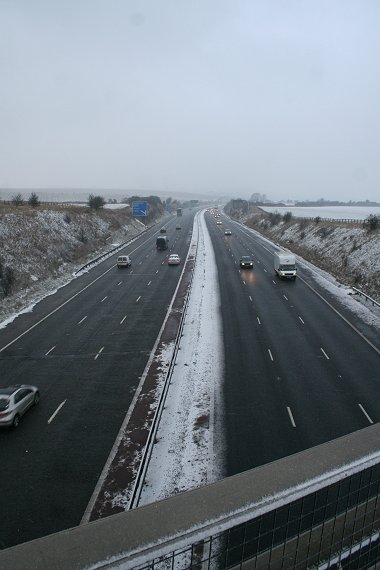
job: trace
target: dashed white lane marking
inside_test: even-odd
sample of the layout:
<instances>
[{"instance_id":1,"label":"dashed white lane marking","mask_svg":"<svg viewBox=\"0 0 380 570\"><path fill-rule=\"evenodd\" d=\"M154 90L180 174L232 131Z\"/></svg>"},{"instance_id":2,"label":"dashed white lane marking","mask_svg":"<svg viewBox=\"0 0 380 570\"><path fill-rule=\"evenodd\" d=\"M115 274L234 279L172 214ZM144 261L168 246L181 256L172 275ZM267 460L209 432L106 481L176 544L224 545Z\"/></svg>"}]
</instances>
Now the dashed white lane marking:
<instances>
[{"instance_id":1,"label":"dashed white lane marking","mask_svg":"<svg viewBox=\"0 0 380 570\"><path fill-rule=\"evenodd\" d=\"M94 359L95 360L98 358L104 349L105 347L103 346L98 352L95 356Z\"/></svg>"},{"instance_id":2,"label":"dashed white lane marking","mask_svg":"<svg viewBox=\"0 0 380 570\"><path fill-rule=\"evenodd\" d=\"M298 317L302 324L305 324L302 318L300 316Z\"/></svg>"},{"instance_id":3,"label":"dashed white lane marking","mask_svg":"<svg viewBox=\"0 0 380 570\"><path fill-rule=\"evenodd\" d=\"M275 280L272 280L272 282L276 285L277 284Z\"/></svg>"},{"instance_id":4,"label":"dashed white lane marking","mask_svg":"<svg viewBox=\"0 0 380 570\"><path fill-rule=\"evenodd\" d=\"M131 275L133 272L133 268L130 272Z\"/></svg>"},{"instance_id":5,"label":"dashed white lane marking","mask_svg":"<svg viewBox=\"0 0 380 570\"><path fill-rule=\"evenodd\" d=\"M252 302L252 298L253 297L249 296L250 301Z\"/></svg>"},{"instance_id":6,"label":"dashed white lane marking","mask_svg":"<svg viewBox=\"0 0 380 570\"><path fill-rule=\"evenodd\" d=\"M147 285L148 286L150 286L151 282L150 280Z\"/></svg>"},{"instance_id":7,"label":"dashed white lane marking","mask_svg":"<svg viewBox=\"0 0 380 570\"><path fill-rule=\"evenodd\" d=\"M156 275L159 271L160 270L156 270Z\"/></svg>"},{"instance_id":8,"label":"dashed white lane marking","mask_svg":"<svg viewBox=\"0 0 380 570\"><path fill-rule=\"evenodd\" d=\"M141 299L141 296L140 296L136 299L136 303L140 301L139 300Z\"/></svg>"},{"instance_id":9,"label":"dashed white lane marking","mask_svg":"<svg viewBox=\"0 0 380 570\"><path fill-rule=\"evenodd\" d=\"M105 296L101 301L101 303L105 301L108 297L109 296Z\"/></svg>"},{"instance_id":10,"label":"dashed white lane marking","mask_svg":"<svg viewBox=\"0 0 380 570\"><path fill-rule=\"evenodd\" d=\"M123 323L127 317L127 315L125 315L120 322L120 325L123 324Z\"/></svg>"},{"instance_id":11,"label":"dashed white lane marking","mask_svg":"<svg viewBox=\"0 0 380 570\"><path fill-rule=\"evenodd\" d=\"M122 281L121 281L116 285L120 286L122 283Z\"/></svg>"},{"instance_id":12,"label":"dashed white lane marking","mask_svg":"<svg viewBox=\"0 0 380 570\"><path fill-rule=\"evenodd\" d=\"M55 348L57 346L54 346L50 348L45 354L45 355L49 355Z\"/></svg>"},{"instance_id":13,"label":"dashed white lane marking","mask_svg":"<svg viewBox=\"0 0 380 570\"><path fill-rule=\"evenodd\" d=\"M363 406L359 403L358 405L361 410L366 417L370 424L373 424L374 423L368 414L365 410Z\"/></svg>"},{"instance_id":14,"label":"dashed white lane marking","mask_svg":"<svg viewBox=\"0 0 380 570\"><path fill-rule=\"evenodd\" d=\"M270 357L272 361L274 361L273 356L270 349L268 349L268 352Z\"/></svg>"},{"instance_id":15,"label":"dashed white lane marking","mask_svg":"<svg viewBox=\"0 0 380 570\"><path fill-rule=\"evenodd\" d=\"M77 324L78 325L82 323L83 321L84 323L84 321L87 317L87 315L83 317Z\"/></svg>"},{"instance_id":16,"label":"dashed white lane marking","mask_svg":"<svg viewBox=\"0 0 380 570\"><path fill-rule=\"evenodd\" d=\"M320 349L323 354L328 361L329 359L329 357L326 353L322 347Z\"/></svg>"},{"instance_id":17,"label":"dashed white lane marking","mask_svg":"<svg viewBox=\"0 0 380 570\"><path fill-rule=\"evenodd\" d=\"M257 315L257 320L259 325L261 325L261 322L259 317Z\"/></svg>"},{"instance_id":18,"label":"dashed white lane marking","mask_svg":"<svg viewBox=\"0 0 380 570\"><path fill-rule=\"evenodd\" d=\"M293 427L295 428L296 426L292 412L290 408L291 407L287 407L287 411L291 422L292 426Z\"/></svg>"},{"instance_id":19,"label":"dashed white lane marking","mask_svg":"<svg viewBox=\"0 0 380 570\"><path fill-rule=\"evenodd\" d=\"M286 295L283 295L284 299L288 301L288 297L287 299Z\"/></svg>"},{"instance_id":20,"label":"dashed white lane marking","mask_svg":"<svg viewBox=\"0 0 380 570\"><path fill-rule=\"evenodd\" d=\"M246 285L246 283L243 279L243 284Z\"/></svg>"},{"instance_id":21,"label":"dashed white lane marking","mask_svg":"<svg viewBox=\"0 0 380 570\"><path fill-rule=\"evenodd\" d=\"M65 404L67 400L64 400L58 407L51 417L49 418L48 423L49 424L50 424L59 412L61 409Z\"/></svg>"},{"instance_id":22,"label":"dashed white lane marking","mask_svg":"<svg viewBox=\"0 0 380 570\"><path fill-rule=\"evenodd\" d=\"M267 269L264 268L264 272L267 272Z\"/></svg>"}]
</instances>

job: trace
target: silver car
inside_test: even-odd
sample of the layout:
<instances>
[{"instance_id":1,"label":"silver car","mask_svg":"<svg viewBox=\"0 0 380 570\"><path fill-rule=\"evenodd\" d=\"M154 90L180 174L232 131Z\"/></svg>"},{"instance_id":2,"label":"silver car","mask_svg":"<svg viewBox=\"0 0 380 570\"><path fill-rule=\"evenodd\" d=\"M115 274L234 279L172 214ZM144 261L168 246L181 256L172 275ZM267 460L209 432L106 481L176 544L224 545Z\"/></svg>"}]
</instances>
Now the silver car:
<instances>
[{"instance_id":1,"label":"silver car","mask_svg":"<svg viewBox=\"0 0 380 570\"><path fill-rule=\"evenodd\" d=\"M29 408L35 405L39 402L39 392L37 387L29 385L14 385L0 389L0 427L18 427L21 418Z\"/></svg>"}]
</instances>

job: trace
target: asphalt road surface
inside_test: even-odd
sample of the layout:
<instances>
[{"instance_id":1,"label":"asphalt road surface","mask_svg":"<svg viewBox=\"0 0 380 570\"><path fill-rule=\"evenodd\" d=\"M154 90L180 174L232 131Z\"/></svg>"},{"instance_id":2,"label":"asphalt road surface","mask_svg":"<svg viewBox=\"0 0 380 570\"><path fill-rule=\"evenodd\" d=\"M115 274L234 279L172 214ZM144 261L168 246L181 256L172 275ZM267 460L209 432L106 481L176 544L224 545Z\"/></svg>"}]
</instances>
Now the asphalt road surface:
<instances>
[{"instance_id":1,"label":"asphalt road surface","mask_svg":"<svg viewBox=\"0 0 380 570\"><path fill-rule=\"evenodd\" d=\"M0 371L1 385L22 384L38 385L41 397L40 403L23 417L17 430L0 429L0 548L4 548L77 525L80 521L129 407L161 327L182 271L182 266L168 266L166 262L169 253L178 253L183 259L187 255L195 212L185 211L181 218L172 217L166 224L169 246L167 251L157 251L155 245L160 226L150 229L127 247L98 265L37 305L32 313L22 315L0 332ZM116 269L116 257L121 253L129 254L133 262L130 268ZM183 229L175 230L179 221Z\"/></svg>"},{"instance_id":2,"label":"asphalt road surface","mask_svg":"<svg viewBox=\"0 0 380 570\"><path fill-rule=\"evenodd\" d=\"M350 315L322 290L318 292L310 274L299 269L297 281L282 281L275 275L273 267L273 252L276 248L222 215L223 225L217 225L214 216L206 214L207 222L215 251L220 284L225 353L225 369L224 390L227 455L226 461L227 475L232 475L311 447L368 426L380 420L380 371L379 340L374 331L371 338L375 348L362 338L355 326L354 315ZM252 255L254 262L253 269L240 269L239 260L242 255ZM223 235L226 228L232 229L232 236Z\"/></svg>"}]
</instances>

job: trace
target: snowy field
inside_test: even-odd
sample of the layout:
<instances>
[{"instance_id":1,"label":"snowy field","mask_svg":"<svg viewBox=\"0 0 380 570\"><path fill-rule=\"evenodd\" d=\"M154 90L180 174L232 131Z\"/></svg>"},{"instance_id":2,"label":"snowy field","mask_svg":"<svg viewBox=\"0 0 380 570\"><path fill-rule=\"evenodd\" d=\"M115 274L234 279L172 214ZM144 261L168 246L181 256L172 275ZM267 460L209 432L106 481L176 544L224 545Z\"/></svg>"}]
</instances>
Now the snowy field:
<instances>
[{"instance_id":1,"label":"snowy field","mask_svg":"<svg viewBox=\"0 0 380 570\"><path fill-rule=\"evenodd\" d=\"M380 217L380 207L354 207L347 206L313 207L300 207L288 206L280 207L260 206L261 209L267 212L278 212L282 214L290 212L296 217L314 218L318 216L322 218L341 219L350 219L365 220L371 213Z\"/></svg>"}]
</instances>

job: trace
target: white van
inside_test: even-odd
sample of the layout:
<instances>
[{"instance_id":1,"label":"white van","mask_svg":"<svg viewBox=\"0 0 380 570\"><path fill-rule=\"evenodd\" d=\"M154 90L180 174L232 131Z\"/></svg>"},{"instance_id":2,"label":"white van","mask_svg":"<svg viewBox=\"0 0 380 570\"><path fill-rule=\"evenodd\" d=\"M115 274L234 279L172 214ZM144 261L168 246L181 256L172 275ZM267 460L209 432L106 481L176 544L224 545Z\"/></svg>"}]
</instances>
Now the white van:
<instances>
[{"instance_id":1,"label":"white van","mask_svg":"<svg viewBox=\"0 0 380 570\"><path fill-rule=\"evenodd\" d=\"M296 261L295 256L284 251L280 251L274 254L274 269L277 274L281 279L285 278L295 280L297 275Z\"/></svg>"},{"instance_id":2,"label":"white van","mask_svg":"<svg viewBox=\"0 0 380 570\"><path fill-rule=\"evenodd\" d=\"M127 255L121 255L123 256L118 256L117 261L117 267L120 268L125 267L129 267L131 264L131 260L129 256Z\"/></svg>"}]
</instances>

